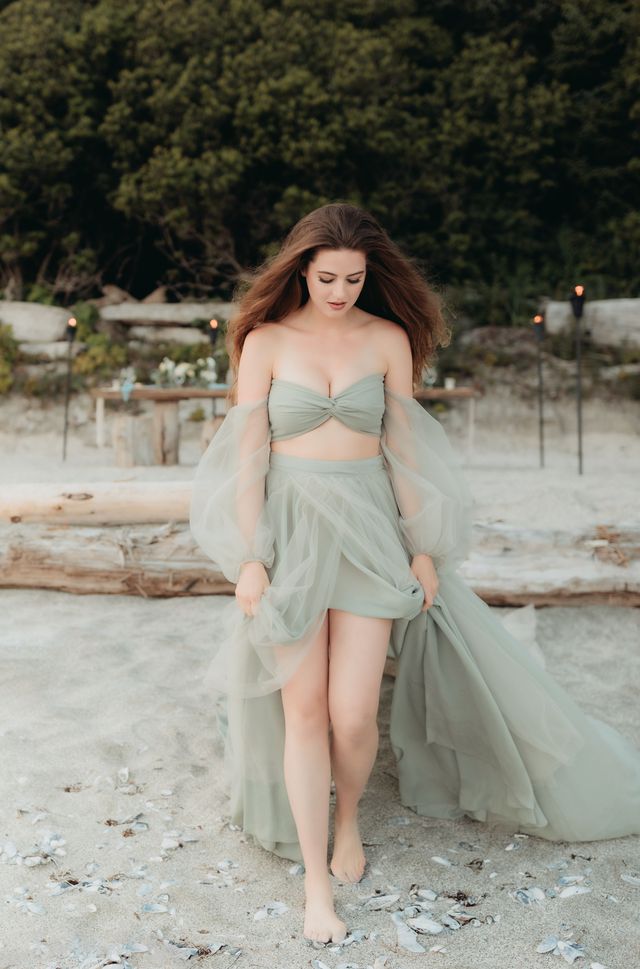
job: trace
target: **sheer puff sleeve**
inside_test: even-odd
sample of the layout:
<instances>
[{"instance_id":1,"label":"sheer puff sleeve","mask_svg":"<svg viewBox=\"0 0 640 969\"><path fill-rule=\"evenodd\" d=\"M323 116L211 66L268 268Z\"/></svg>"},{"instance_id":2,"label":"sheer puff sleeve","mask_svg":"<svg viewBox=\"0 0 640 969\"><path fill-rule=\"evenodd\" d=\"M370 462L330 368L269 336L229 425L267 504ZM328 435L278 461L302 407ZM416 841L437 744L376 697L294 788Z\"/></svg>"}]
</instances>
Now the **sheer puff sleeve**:
<instances>
[{"instance_id":1,"label":"sheer puff sleeve","mask_svg":"<svg viewBox=\"0 0 640 969\"><path fill-rule=\"evenodd\" d=\"M230 408L199 462L194 477L190 510L190 528L195 541L230 582L237 583L241 565L248 561L261 561L268 569L274 562L273 534L268 517L268 507L265 501L265 479L269 467L270 431L266 397L258 400L234 405Z\"/></svg>"},{"instance_id":2,"label":"sheer puff sleeve","mask_svg":"<svg viewBox=\"0 0 640 969\"><path fill-rule=\"evenodd\" d=\"M382 422L381 448L400 514L400 526L410 555L425 553L431 556L437 569L454 569L468 557L470 551L473 515L473 499L462 470L461 460L452 447L441 424L427 412L415 398L398 394L385 387L385 409Z\"/></svg>"}]
</instances>

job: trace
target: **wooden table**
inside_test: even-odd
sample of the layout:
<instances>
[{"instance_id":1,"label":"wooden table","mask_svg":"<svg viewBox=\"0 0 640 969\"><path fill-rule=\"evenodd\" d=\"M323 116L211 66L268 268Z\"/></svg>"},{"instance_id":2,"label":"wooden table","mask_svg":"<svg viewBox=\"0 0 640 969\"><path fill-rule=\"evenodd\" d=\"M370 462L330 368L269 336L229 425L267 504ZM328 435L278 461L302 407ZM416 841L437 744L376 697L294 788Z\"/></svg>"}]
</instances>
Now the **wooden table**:
<instances>
[{"instance_id":1,"label":"wooden table","mask_svg":"<svg viewBox=\"0 0 640 969\"><path fill-rule=\"evenodd\" d=\"M474 385L464 385L449 389L442 387L423 387L414 391L414 398L420 401L465 399L469 400L468 415L467 448L467 458L473 453L475 418L475 399L484 395L483 391Z\"/></svg>"},{"instance_id":2,"label":"wooden table","mask_svg":"<svg viewBox=\"0 0 640 969\"><path fill-rule=\"evenodd\" d=\"M178 404L180 400L202 398L226 398L229 389L227 385L215 388L189 387L158 387L150 385L133 387L128 397L129 400L149 400L153 402L153 448L157 464L176 463L179 440ZM90 389L90 393L96 402L96 444L100 448L105 447L105 400L123 401L121 389L109 387L99 387Z\"/></svg>"}]
</instances>

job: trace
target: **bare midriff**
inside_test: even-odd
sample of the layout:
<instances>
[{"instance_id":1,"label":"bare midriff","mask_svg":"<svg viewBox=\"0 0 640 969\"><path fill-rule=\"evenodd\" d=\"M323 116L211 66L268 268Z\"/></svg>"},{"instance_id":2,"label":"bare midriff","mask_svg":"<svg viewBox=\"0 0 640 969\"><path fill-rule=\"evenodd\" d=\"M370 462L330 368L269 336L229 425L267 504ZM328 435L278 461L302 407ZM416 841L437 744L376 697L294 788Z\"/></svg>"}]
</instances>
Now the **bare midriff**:
<instances>
[{"instance_id":1,"label":"bare midriff","mask_svg":"<svg viewBox=\"0 0 640 969\"><path fill-rule=\"evenodd\" d=\"M372 457L380 452L380 438L372 434L362 433L348 428L334 417L330 417L322 424L312 430L294 437L271 442L271 451L308 458L331 460L346 460Z\"/></svg>"}]
</instances>

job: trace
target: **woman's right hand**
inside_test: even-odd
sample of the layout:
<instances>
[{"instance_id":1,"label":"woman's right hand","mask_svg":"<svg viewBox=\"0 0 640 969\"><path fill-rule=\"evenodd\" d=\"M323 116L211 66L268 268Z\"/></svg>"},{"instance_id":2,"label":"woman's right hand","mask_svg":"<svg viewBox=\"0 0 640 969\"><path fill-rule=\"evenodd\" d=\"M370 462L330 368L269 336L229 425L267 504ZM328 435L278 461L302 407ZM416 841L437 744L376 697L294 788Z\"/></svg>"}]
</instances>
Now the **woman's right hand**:
<instances>
[{"instance_id":1,"label":"woman's right hand","mask_svg":"<svg viewBox=\"0 0 640 969\"><path fill-rule=\"evenodd\" d=\"M235 596L244 613L248 616L255 615L262 596L270 584L267 572L262 562L257 561L245 562L241 567L238 581L235 588Z\"/></svg>"}]
</instances>

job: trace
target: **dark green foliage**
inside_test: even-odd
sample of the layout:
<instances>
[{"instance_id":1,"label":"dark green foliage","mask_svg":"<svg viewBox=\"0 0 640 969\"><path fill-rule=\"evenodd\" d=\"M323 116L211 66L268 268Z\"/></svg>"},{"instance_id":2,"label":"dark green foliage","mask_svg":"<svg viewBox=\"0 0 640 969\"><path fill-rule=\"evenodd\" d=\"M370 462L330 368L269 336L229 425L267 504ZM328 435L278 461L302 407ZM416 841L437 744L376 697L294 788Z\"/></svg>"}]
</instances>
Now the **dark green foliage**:
<instances>
[{"instance_id":1,"label":"dark green foliage","mask_svg":"<svg viewBox=\"0 0 640 969\"><path fill-rule=\"evenodd\" d=\"M55 400L63 401L66 390L66 374L62 371L50 371L45 369L38 375L26 375L20 372L16 375L13 391L25 396L39 398L47 402ZM72 373L70 384L70 390L72 394L84 391L87 386L87 378Z\"/></svg>"},{"instance_id":2,"label":"dark green foliage","mask_svg":"<svg viewBox=\"0 0 640 969\"><path fill-rule=\"evenodd\" d=\"M163 282L175 297L229 297L243 270L269 256L291 224L312 207L342 198L368 207L437 284L450 286L452 312L464 310L479 322L499 324L527 321L542 295L565 298L578 277L592 296L635 295L640 284L640 10L631 0L474 0L470 3L356 0L226 0L99 0L90 4L81 0L18 0L0 7L0 280L7 296L63 302L96 294L101 282L115 282L141 296Z\"/></svg>"},{"instance_id":3,"label":"dark green foliage","mask_svg":"<svg viewBox=\"0 0 640 969\"><path fill-rule=\"evenodd\" d=\"M80 301L73 306L73 314L76 320L76 339L80 342L86 341L90 335L97 332L98 325L100 318L100 314L96 306L91 303Z\"/></svg>"},{"instance_id":4,"label":"dark green foliage","mask_svg":"<svg viewBox=\"0 0 640 969\"><path fill-rule=\"evenodd\" d=\"M19 344L13 335L13 327L9 324L0 323L0 394L6 393L11 389L13 382L13 368L19 354Z\"/></svg>"},{"instance_id":5,"label":"dark green foliage","mask_svg":"<svg viewBox=\"0 0 640 969\"><path fill-rule=\"evenodd\" d=\"M94 333L88 335L85 342L87 347L74 358L72 366L73 373L87 376L94 375L104 379L111 376L128 363L128 348L126 343L120 344L111 340L106 333Z\"/></svg>"}]
</instances>

